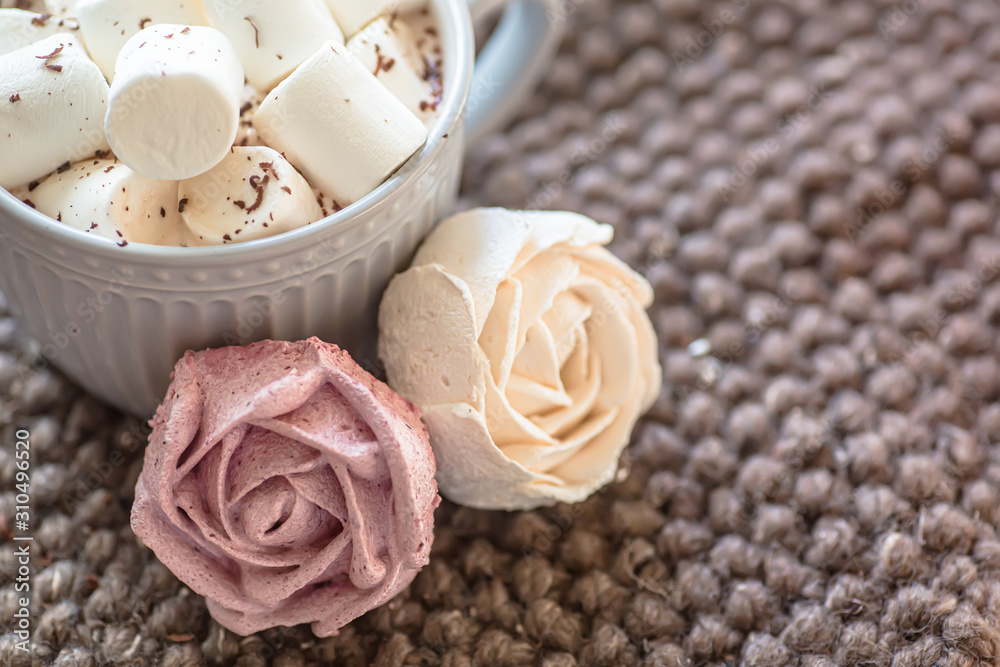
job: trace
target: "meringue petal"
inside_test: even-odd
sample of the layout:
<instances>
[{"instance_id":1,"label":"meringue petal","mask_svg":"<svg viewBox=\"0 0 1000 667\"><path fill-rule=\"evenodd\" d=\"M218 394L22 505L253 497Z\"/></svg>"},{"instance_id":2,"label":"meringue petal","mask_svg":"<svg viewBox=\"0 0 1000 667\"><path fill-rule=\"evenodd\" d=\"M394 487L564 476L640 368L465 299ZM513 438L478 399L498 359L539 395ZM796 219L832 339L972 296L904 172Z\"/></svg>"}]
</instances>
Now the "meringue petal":
<instances>
[{"instance_id":1,"label":"meringue petal","mask_svg":"<svg viewBox=\"0 0 1000 667\"><path fill-rule=\"evenodd\" d=\"M533 484L539 480L558 487L562 482L556 477L532 473L519 464L511 460L493 443L483 415L468 405L457 404L446 406L431 406L424 414L438 466L438 483L443 493L456 502L471 507L516 510L538 507L552 502L545 491L534 492ZM451 443L462 443L462 447L453 447Z\"/></svg>"},{"instance_id":2,"label":"meringue petal","mask_svg":"<svg viewBox=\"0 0 1000 667\"><path fill-rule=\"evenodd\" d=\"M160 511L156 496L146 484L145 478L141 475L137 483L135 500L131 513L131 527L143 543L155 551L159 560L195 592L216 599L231 599L241 597L239 573L228 558L211 548L206 549L201 540L180 529Z\"/></svg>"},{"instance_id":3,"label":"meringue petal","mask_svg":"<svg viewBox=\"0 0 1000 667\"><path fill-rule=\"evenodd\" d=\"M161 431L157 435L156 446L146 448L144 459L144 469L150 469L151 477L159 482L155 492L163 497L171 491L173 484L185 475L178 470L186 463L191 469L209 449L195 445L202 419L202 407L197 390L197 370L193 354L188 353L175 365L174 380L163 403L157 410L153 424L162 424Z\"/></svg>"},{"instance_id":4,"label":"meringue petal","mask_svg":"<svg viewBox=\"0 0 1000 667\"><path fill-rule=\"evenodd\" d=\"M575 249L574 253L581 259L581 273L595 278L604 284L609 285L624 296L632 298L643 308L649 308L654 302L654 293L652 287L647 280L637 273L629 266L603 247L592 246Z\"/></svg>"},{"instance_id":5,"label":"meringue petal","mask_svg":"<svg viewBox=\"0 0 1000 667\"><path fill-rule=\"evenodd\" d=\"M232 454L239 446L249 429L249 425L241 424L233 429L223 437L221 442L204 456L196 467L196 476L205 492L205 499L210 515L219 517L223 530L228 537L235 534L228 507L228 499L226 495L226 476L224 472L228 467Z\"/></svg>"},{"instance_id":6,"label":"meringue petal","mask_svg":"<svg viewBox=\"0 0 1000 667\"><path fill-rule=\"evenodd\" d=\"M203 407L203 413L200 436L208 446L214 446L224 434L237 425L250 419L264 419L292 412L310 398L323 382L323 374L316 366L315 353L302 355L288 356L286 364L277 364L269 358L272 353L268 346L250 346L245 348L233 347L214 350L215 355L206 358L199 364L197 386ZM253 368L259 369L239 383L232 383L226 370Z\"/></svg>"},{"instance_id":7,"label":"meringue petal","mask_svg":"<svg viewBox=\"0 0 1000 667\"><path fill-rule=\"evenodd\" d=\"M391 280L380 308L379 356L385 366L392 386L405 397L422 405L465 402L482 407L484 396L484 374L488 369L479 349L476 323L476 309L469 287L461 280L447 274L438 265L415 267ZM446 339L437 333L443 330L450 333Z\"/></svg>"},{"instance_id":8,"label":"meringue petal","mask_svg":"<svg viewBox=\"0 0 1000 667\"><path fill-rule=\"evenodd\" d=\"M595 360L599 362L596 356L591 356L589 338L585 327L581 327L575 330L573 347L561 368L561 378L564 386L571 392L578 387L587 383L588 379L592 374L590 370Z\"/></svg>"},{"instance_id":9,"label":"meringue petal","mask_svg":"<svg viewBox=\"0 0 1000 667\"><path fill-rule=\"evenodd\" d=\"M506 444L523 443L554 444L554 440L547 434L512 406L505 395L492 383L492 378L488 378L487 386L485 420L497 446L501 447Z\"/></svg>"},{"instance_id":10,"label":"meringue petal","mask_svg":"<svg viewBox=\"0 0 1000 667\"><path fill-rule=\"evenodd\" d=\"M582 272L612 286L622 296L629 305L629 320L636 328L639 358L657 360L653 364L641 366L646 378L647 391L641 402L644 412L650 408L659 394L662 384L662 370L658 362L658 349L657 338L651 322L645 311L655 301L652 286L640 275L631 270L629 266L603 248L589 247L577 251L584 260L582 264Z\"/></svg>"},{"instance_id":11,"label":"meringue petal","mask_svg":"<svg viewBox=\"0 0 1000 667\"><path fill-rule=\"evenodd\" d=\"M175 497L178 510L183 512L181 521L176 524L191 540L201 544L201 548L211 547L214 555L221 560L227 558L232 560L232 567L255 566L267 568L296 566L314 559L319 552L319 548L305 547L295 550L275 549L257 544L247 539L237 525L233 526L231 532L224 531L218 518L206 510L201 495L201 488L196 478L189 475L177 488Z\"/></svg>"},{"instance_id":12,"label":"meringue petal","mask_svg":"<svg viewBox=\"0 0 1000 667\"><path fill-rule=\"evenodd\" d=\"M381 446L381 452L390 473L389 504L376 507L365 507L373 526L394 524L394 530L388 531L390 557L400 560L403 568L420 568L428 562L433 528L433 511L440 502L434 478L435 464L419 410L355 363L337 363L332 358L325 363L327 379L348 401L356 414L370 427ZM385 490L385 479L371 481L359 478L355 480L356 488L366 489L368 499ZM351 360L348 354L332 346L321 349L321 356L333 357L341 355ZM388 512L380 523L379 512ZM341 478L341 468L334 466L336 472ZM336 355L329 348L336 350Z\"/></svg>"},{"instance_id":13,"label":"meringue petal","mask_svg":"<svg viewBox=\"0 0 1000 667\"><path fill-rule=\"evenodd\" d=\"M395 566L387 575L382 585L374 591L360 591L347 584L321 586L298 592L274 609L257 608L245 610L227 608L211 599L207 600L212 617L228 628L240 634L249 635L276 626L292 626L313 621L312 630L319 637L333 636L345 624L372 609L385 603L413 580L418 571Z\"/></svg>"},{"instance_id":14,"label":"meringue petal","mask_svg":"<svg viewBox=\"0 0 1000 667\"><path fill-rule=\"evenodd\" d=\"M341 469L335 469L341 482L348 509L350 528L350 534L354 536L350 574L350 581L359 589L366 590L376 587L387 576L387 566L382 554L389 549L381 527L390 521L386 511L392 502L373 503L363 508L361 499L364 495L377 494L377 489L363 488L356 491L355 485L368 486L365 482L353 480Z\"/></svg>"},{"instance_id":15,"label":"meringue petal","mask_svg":"<svg viewBox=\"0 0 1000 667\"><path fill-rule=\"evenodd\" d=\"M565 408L553 411L547 414L531 417L532 422L552 437L559 439L567 437L569 431L574 428L593 411L594 405L601 386L601 362L594 356L590 360L590 370L589 377L569 392L570 404Z\"/></svg>"},{"instance_id":16,"label":"meringue petal","mask_svg":"<svg viewBox=\"0 0 1000 667\"><path fill-rule=\"evenodd\" d=\"M368 479L376 479L388 475L388 469L381 454L381 448L369 426L356 414L348 401L329 384L325 384L302 406L290 413L268 420L254 420L257 425L309 446L319 456L322 451L331 464L342 464L347 466L353 474ZM329 447L331 442L337 443L335 448Z\"/></svg>"},{"instance_id":17,"label":"meringue petal","mask_svg":"<svg viewBox=\"0 0 1000 667\"><path fill-rule=\"evenodd\" d=\"M181 514L182 518L178 525L188 529L189 535L196 538L201 537L214 544L220 545L229 541L232 537L223 527L218 516L211 513L202 497L202 488L197 477L189 475L178 484L174 493L175 509ZM189 530L192 526L197 530Z\"/></svg>"},{"instance_id":18,"label":"meringue petal","mask_svg":"<svg viewBox=\"0 0 1000 667\"><path fill-rule=\"evenodd\" d=\"M567 253L550 253L526 264L515 276L522 284L532 286L524 293L520 311L517 349L520 353L524 345L528 330L547 312L551 310L558 295L568 289L579 276L579 264Z\"/></svg>"},{"instance_id":19,"label":"meringue petal","mask_svg":"<svg viewBox=\"0 0 1000 667\"><path fill-rule=\"evenodd\" d=\"M595 313L588 321L587 329L590 353L600 359L602 364L602 386L595 405L598 409L609 410L620 404L625 396L629 396L641 375L637 349L622 347L621 340L637 340L636 328L627 316L629 312L628 305L617 292L592 278L582 278L574 284L574 291L594 306Z\"/></svg>"},{"instance_id":20,"label":"meringue petal","mask_svg":"<svg viewBox=\"0 0 1000 667\"><path fill-rule=\"evenodd\" d=\"M573 432L572 436L553 446L523 445L509 445L502 448L503 452L509 457L532 471L541 472L549 472L575 455L593 439L614 422L618 414L618 409L609 412L599 413L593 416L581 425Z\"/></svg>"},{"instance_id":21,"label":"meringue petal","mask_svg":"<svg viewBox=\"0 0 1000 667\"><path fill-rule=\"evenodd\" d=\"M611 423L574 456L549 472L563 479L569 484L585 485L599 488L612 480L617 470L620 455L629 442L631 432L642 411L635 399L647 390L644 386L638 386L630 397L632 401L624 402Z\"/></svg>"},{"instance_id":22,"label":"meringue petal","mask_svg":"<svg viewBox=\"0 0 1000 667\"><path fill-rule=\"evenodd\" d=\"M304 498L299 498L297 492L287 479L280 477L273 477L249 493L240 506L239 521L245 537L252 542L261 546L290 548L313 543L340 533L342 528L331 516Z\"/></svg>"},{"instance_id":23,"label":"meringue petal","mask_svg":"<svg viewBox=\"0 0 1000 667\"><path fill-rule=\"evenodd\" d=\"M522 377L518 375L512 375L505 396L512 410L517 414L530 420L538 414L544 414L561 407L568 407L572 405L571 397L564 391L550 388L539 383Z\"/></svg>"},{"instance_id":24,"label":"meringue petal","mask_svg":"<svg viewBox=\"0 0 1000 667\"><path fill-rule=\"evenodd\" d=\"M209 479L226 479L225 497L229 503L238 503L249 491L276 476L306 472L314 469L323 464L323 458L319 451L299 443L283 435L255 424L248 432L223 469L215 472L215 476ZM228 475L224 475L223 471L228 471Z\"/></svg>"},{"instance_id":25,"label":"meringue petal","mask_svg":"<svg viewBox=\"0 0 1000 667\"><path fill-rule=\"evenodd\" d=\"M517 349L518 318L521 306L522 294L522 287L520 282L512 278L505 281L498 286L496 298L479 337L479 345L488 361L495 384L503 390L511 373Z\"/></svg>"},{"instance_id":26,"label":"meringue petal","mask_svg":"<svg viewBox=\"0 0 1000 667\"><path fill-rule=\"evenodd\" d=\"M515 359L512 370L513 374L533 383L539 384L561 393L563 389L560 373L560 367L555 339L543 321L538 321L527 330L524 342Z\"/></svg>"},{"instance_id":27,"label":"meringue petal","mask_svg":"<svg viewBox=\"0 0 1000 667\"><path fill-rule=\"evenodd\" d=\"M631 306L631 313L630 321L634 324L637 337L637 353L639 359L651 359L652 363L642 364L641 368L644 378L645 393L640 397L640 414L644 413L650 409L657 399L663 386L663 371L659 361L659 353L658 338L651 322L642 305L634 302Z\"/></svg>"},{"instance_id":28,"label":"meringue petal","mask_svg":"<svg viewBox=\"0 0 1000 667\"><path fill-rule=\"evenodd\" d=\"M323 466L305 473L288 475L287 478L289 482L303 498L321 508L343 524L348 520L348 514L346 502L339 480L333 470L328 466Z\"/></svg>"},{"instance_id":29,"label":"meringue petal","mask_svg":"<svg viewBox=\"0 0 1000 667\"><path fill-rule=\"evenodd\" d=\"M613 239L614 231L610 225L597 223L590 218L578 213L562 211L532 211L528 212L513 212L517 215L527 215L532 224L532 242L540 250L562 246L573 248L597 248L607 245Z\"/></svg>"},{"instance_id":30,"label":"meringue petal","mask_svg":"<svg viewBox=\"0 0 1000 667\"><path fill-rule=\"evenodd\" d=\"M325 572L331 563L335 562L351 545L351 538L348 531L343 531L334 538L320 550L310 549L310 558L290 558L302 548L281 550L289 557L286 562L267 565L253 563L241 566L241 581L244 591L243 599L226 601L216 598L220 602L227 602L227 606L248 609L256 607L273 608L286 601Z\"/></svg>"},{"instance_id":31,"label":"meringue petal","mask_svg":"<svg viewBox=\"0 0 1000 667\"><path fill-rule=\"evenodd\" d=\"M571 291L565 291L557 295L550 310L543 315L543 321L548 328L555 342L559 366L563 365L574 349L578 339L577 332L591 316L593 308Z\"/></svg>"}]
</instances>

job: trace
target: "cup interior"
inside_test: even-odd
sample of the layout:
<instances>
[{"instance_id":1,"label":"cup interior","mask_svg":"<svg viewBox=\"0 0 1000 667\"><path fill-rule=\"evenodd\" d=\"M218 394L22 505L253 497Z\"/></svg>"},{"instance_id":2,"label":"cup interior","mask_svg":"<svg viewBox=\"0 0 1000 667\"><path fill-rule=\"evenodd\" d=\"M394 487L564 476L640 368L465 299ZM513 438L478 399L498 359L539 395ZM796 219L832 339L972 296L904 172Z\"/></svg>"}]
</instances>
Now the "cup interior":
<instances>
[{"instance_id":1,"label":"cup interior","mask_svg":"<svg viewBox=\"0 0 1000 667\"><path fill-rule=\"evenodd\" d=\"M299 246L320 241L331 234L346 230L356 219L387 205L387 200L428 167L459 125L469 93L475 56L474 33L467 3L463 0L429 0L429 8L435 15L443 52L443 95L436 121L430 128L426 145L384 183L359 201L321 220L295 230L271 237L243 243L224 246L188 247L157 246L133 243L124 248L107 239L97 237L60 223L26 206L4 188L0 188L0 240L6 225L25 228L73 251L112 259L121 258L125 252L130 262L166 262L175 266L194 267L211 262L236 263L259 260L278 252L285 246Z\"/></svg>"}]
</instances>

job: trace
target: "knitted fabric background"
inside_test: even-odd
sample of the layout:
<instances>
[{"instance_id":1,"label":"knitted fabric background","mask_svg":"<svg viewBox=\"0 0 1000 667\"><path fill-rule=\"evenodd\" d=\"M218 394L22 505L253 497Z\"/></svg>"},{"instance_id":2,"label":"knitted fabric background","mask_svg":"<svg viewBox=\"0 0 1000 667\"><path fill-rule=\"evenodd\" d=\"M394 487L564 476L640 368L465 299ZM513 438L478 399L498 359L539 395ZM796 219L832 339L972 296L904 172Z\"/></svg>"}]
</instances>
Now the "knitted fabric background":
<instances>
[{"instance_id":1,"label":"knitted fabric background","mask_svg":"<svg viewBox=\"0 0 1000 667\"><path fill-rule=\"evenodd\" d=\"M666 383L659 401L637 431L617 482L585 503L514 515L441 505L432 561L405 594L328 639L316 639L305 626L240 638L212 623L204 604L139 544L127 524L146 429L87 399L54 372L31 370L41 349L23 337L0 304L0 441L12 443L16 424L30 426L35 454L35 654L29 657L13 648L15 544L0 544L0 664L7 665L407 665L669 666L988 665L1000 660L1000 351L1000 224L1000 4L991 0L568 0L551 18L566 22L567 38L547 80L517 122L470 153L462 204L575 210L616 227L615 252L651 279L658 297L651 314L660 336ZM13 447L0 447L0 512L9 522L15 505Z\"/></svg>"}]
</instances>

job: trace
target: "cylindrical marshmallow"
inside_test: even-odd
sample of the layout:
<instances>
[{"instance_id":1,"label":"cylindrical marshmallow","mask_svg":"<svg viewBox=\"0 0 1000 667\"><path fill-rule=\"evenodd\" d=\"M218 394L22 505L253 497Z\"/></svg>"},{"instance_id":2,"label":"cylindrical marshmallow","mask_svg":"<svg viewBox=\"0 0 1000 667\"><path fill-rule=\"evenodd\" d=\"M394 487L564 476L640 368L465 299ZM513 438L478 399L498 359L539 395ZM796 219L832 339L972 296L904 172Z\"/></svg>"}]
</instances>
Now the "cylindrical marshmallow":
<instances>
[{"instance_id":1,"label":"cylindrical marshmallow","mask_svg":"<svg viewBox=\"0 0 1000 667\"><path fill-rule=\"evenodd\" d=\"M76 6L79 0L42 0L42 4L46 12L54 16L65 17L75 17L76 13Z\"/></svg>"},{"instance_id":2,"label":"cylindrical marshmallow","mask_svg":"<svg viewBox=\"0 0 1000 667\"><path fill-rule=\"evenodd\" d=\"M63 20L55 17L19 9L0 9L0 56L12 52L60 32L70 32L71 28L65 25Z\"/></svg>"},{"instance_id":3,"label":"cylindrical marshmallow","mask_svg":"<svg viewBox=\"0 0 1000 667\"><path fill-rule=\"evenodd\" d=\"M244 88L243 67L231 43L222 33L212 28L164 24L147 28L134 36L122 49L117 65L117 75L112 83L105 126L109 142L116 156L136 171L151 178L163 180L181 180L202 174L217 165L230 149L237 134Z\"/></svg>"},{"instance_id":4,"label":"cylindrical marshmallow","mask_svg":"<svg viewBox=\"0 0 1000 667\"><path fill-rule=\"evenodd\" d=\"M439 80L429 72L417 47L418 38L403 21L382 16L354 35L347 43L348 50L392 93L408 108L426 123L433 119L439 103L441 90Z\"/></svg>"},{"instance_id":5,"label":"cylindrical marshmallow","mask_svg":"<svg viewBox=\"0 0 1000 667\"><path fill-rule=\"evenodd\" d=\"M209 172L180 183L179 194L183 219L201 245L216 245L245 242L276 235L307 225L322 218L320 206L309 184L281 154L265 146L234 147L222 162Z\"/></svg>"},{"instance_id":6,"label":"cylindrical marshmallow","mask_svg":"<svg viewBox=\"0 0 1000 667\"><path fill-rule=\"evenodd\" d=\"M342 206L354 203L378 187L426 142L427 130L417 117L398 100L342 45L328 43L268 95L254 116L254 125L266 144L282 152L316 186Z\"/></svg>"},{"instance_id":7,"label":"cylindrical marshmallow","mask_svg":"<svg viewBox=\"0 0 1000 667\"><path fill-rule=\"evenodd\" d=\"M418 9L426 5L426 0L326 0L326 3L345 36L349 38L380 16L402 13Z\"/></svg>"},{"instance_id":8,"label":"cylindrical marshmallow","mask_svg":"<svg viewBox=\"0 0 1000 667\"><path fill-rule=\"evenodd\" d=\"M102 126L108 99L108 85L97 66L90 61L75 35L60 33L0 57L0 186L8 188L40 179L65 164L75 162L109 149Z\"/></svg>"},{"instance_id":9,"label":"cylindrical marshmallow","mask_svg":"<svg viewBox=\"0 0 1000 667\"><path fill-rule=\"evenodd\" d=\"M203 0L203 5L213 25L229 37L242 59L249 83L263 91L269 91L288 76L296 67L311 56L327 41L343 43L344 39L340 29L322 0L244 0L234 4L233 0Z\"/></svg>"},{"instance_id":10,"label":"cylindrical marshmallow","mask_svg":"<svg viewBox=\"0 0 1000 667\"><path fill-rule=\"evenodd\" d=\"M112 159L95 160L78 162L65 172L53 175L27 195L30 202L41 212L65 224L88 233L110 239L121 245L129 243L161 244L167 239L173 239L182 233L183 225L178 208L178 186L177 182L152 180L134 172L125 165Z\"/></svg>"},{"instance_id":11,"label":"cylindrical marshmallow","mask_svg":"<svg viewBox=\"0 0 1000 667\"><path fill-rule=\"evenodd\" d=\"M109 82L115 77L116 62L120 52L132 37L149 26L160 24L178 24L188 26L205 26L209 24L198 0L79 0L75 8L83 38L93 59L104 73Z\"/></svg>"}]
</instances>

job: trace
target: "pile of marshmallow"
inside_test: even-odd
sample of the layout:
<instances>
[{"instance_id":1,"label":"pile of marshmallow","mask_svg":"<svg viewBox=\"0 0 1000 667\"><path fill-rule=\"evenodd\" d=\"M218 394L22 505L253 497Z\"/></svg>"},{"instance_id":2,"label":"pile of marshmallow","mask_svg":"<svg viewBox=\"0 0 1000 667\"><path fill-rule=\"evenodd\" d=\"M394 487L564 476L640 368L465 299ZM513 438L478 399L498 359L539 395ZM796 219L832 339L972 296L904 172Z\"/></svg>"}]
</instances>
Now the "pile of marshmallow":
<instances>
[{"instance_id":1,"label":"pile of marshmallow","mask_svg":"<svg viewBox=\"0 0 1000 667\"><path fill-rule=\"evenodd\" d=\"M432 16L419 0L46 0L37 11L0 7L0 185L29 205L60 222L119 243L194 246L245 242L284 233L316 221L363 198L384 182L425 144L442 92L440 47Z\"/></svg>"}]
</instances>

